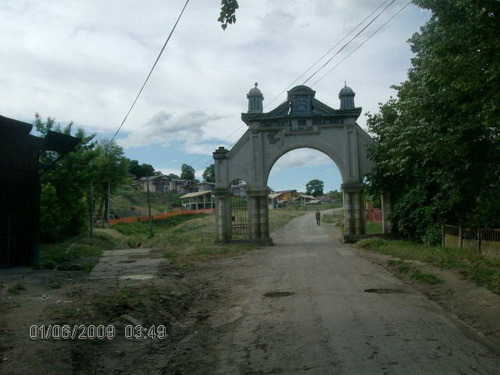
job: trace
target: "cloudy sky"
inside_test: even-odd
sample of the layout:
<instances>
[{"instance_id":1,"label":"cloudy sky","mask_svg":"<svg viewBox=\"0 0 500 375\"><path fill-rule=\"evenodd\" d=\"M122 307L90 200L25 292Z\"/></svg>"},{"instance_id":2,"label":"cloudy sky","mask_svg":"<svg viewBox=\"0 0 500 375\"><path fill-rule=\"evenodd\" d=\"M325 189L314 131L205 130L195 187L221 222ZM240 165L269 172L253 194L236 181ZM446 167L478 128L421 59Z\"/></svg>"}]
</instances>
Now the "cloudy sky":
<instances>
[{"instance_id":1,"label":"cloudy sky","mask_svg":"<svg viewBox=\"0 0 500 375\"><path fill-rule=\"evenodd\" d=\"M240 0L236 23L223 31L217 22L220 0L191 0L179 24L139 100L117 137L118 143L123 146L127 157L151 164L165 173L179 173L182 163L193 165L199 177L211 160L211 154L220 144L229 147L247 130L240 117L247 109L247 93L257 81L265 97L266 113L286 99L286 89L313 64L381 4L384 0ZM35 111L43 117L52 116L63 125L70 121L103 139L110 139L124 118L181 10L186 0L0 0L0 115L32 123ZM407 40L429 19L429 13L410 5L378 33L338 66L333 68L388 19L406 4L407 0L396 0L372 25L341 52L307 84L316 90L316 98L335 109L339 107L338 93L345 81L356 93L355 103L365 111L376 112L378 103L386 101L394 92L389 86L405 80L412 56ZM339 189L341 181L338 169L332 161L317 151L302 149L285 154L271 171L269 186L275 190L290 189L304 190L306 182L314 178L323 179L326 191ZM359 29L322 60L320 66L354 35ZM363 114L357 122L364 128L366 119ZM294 84L301 84L315 69ZM392 1L386 1L381 10Z\"/></svg>"}]
</instances>

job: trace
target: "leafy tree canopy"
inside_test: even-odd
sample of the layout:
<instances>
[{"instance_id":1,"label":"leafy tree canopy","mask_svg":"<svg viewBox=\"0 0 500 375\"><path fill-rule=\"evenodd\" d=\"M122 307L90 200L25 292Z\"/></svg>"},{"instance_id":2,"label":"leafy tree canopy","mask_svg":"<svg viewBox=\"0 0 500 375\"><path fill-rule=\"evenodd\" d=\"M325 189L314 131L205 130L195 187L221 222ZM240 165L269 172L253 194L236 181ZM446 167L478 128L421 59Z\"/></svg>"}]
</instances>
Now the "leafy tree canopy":
<instances>
[{"instance_id":1,"label":"leafy tree canopy","mask_svg":"<svg viewBox=\"0 0 500 375\"><path fill-rule=\"evenodd\" d=\"M237 0L221 0L221 10L220 15L218 20L221 24L222 29L224 30L226 29L228 24L232 24L236 22L236 18L235 13L236 11L239 7Z\"/></svg>"},{"instance_id":2,"label":"leafy tree canopy","mask_svg":"<svg viewBox=\"0 0 500 375\"><path fill-rule=\"evenodd\" d=\"M315 197L323 195L324 185L323 181L317 179L313 179L306 184L306 194L311 195Z\"/></svg>"},{"instance_id":3,"label":"leafy tree canopy","mask_svg":"<svg viewBox=\"0 0 500 375\"><path fill-rule=\"evenodd\" d=\"M214 183L215 181L215 166L214 164L210 164L205 170L203 174L203 177L204 181Z\"/></svg>"},{"instance_id":4,"label":"leafy tree canopy","mask_svg":"<svg viewBox=\"0 0 500 375\"><path fill-rule=\"evenodd\" d=\"M194 180L195 178L195 171L193 167L189 165L185 164L182 164L181 169L181 174L180 178L182 179L189 180Z\"/></svg>"},{"instance_id":5,"label":"leafy tree canopy","mask_svg":"<svg viewBox=\"0 0 500 375\"><path fill-rule=\"evenodd\" d=\"M375 192L389 191L393 194L394 207L393 218L399 230L414 239L431 243L438 242L440 223L463 223L470 227L499 225L500 198L500 117L498 107L500 99L500 43L498 43L500 2L473 0L442 1L437 0L414 0L415 4L432 11L432 18L410 41L412 50L415 54L407 81L396 87L398 95L379 107L379 114L369 115L368 126L378 144L369 153L378 166L368 177Z\"/></svg>"},{"instance_id":6,"label":"leafy tree canopy","mask_svg":"<svg viewBox=\"0 0 500 375\"><path fill-rule=\"evenodd\" d=\"M101 217L106 210L108 189L112 193L127 180L128 160L124 157L122 148L113 142L109 144L103 140L100 144L94 140L95 134L89 135L82 129L78 129L73 136L82 140L75 150L61 158L57 153L44 151L40 156L40 163L52 167L43 171L41 175L41 233L43 241L55 241L79 234L86 226L88 221L88 206L86 198L91 182L94 187L94 198L97 203L96 210ZM50 130L72 135L73 129L71 123L63 127L55 123L55 119L50 117L43 121L39 114L35 114L34 126L40 134L45 135Z\"/></svg>"},{"instance_id":7,"label":"leafy tree canopy","mask_svg":"<svg viewBox=\"0 0 500 375\"><path fill-rule=\"evenodd\" d=\"M139 164L137 160L129 160L129 173L135 175L138 179L142 177L151 176L155 173L155 171L154 167L149 164Z\"/></svg>"}]
</instances>

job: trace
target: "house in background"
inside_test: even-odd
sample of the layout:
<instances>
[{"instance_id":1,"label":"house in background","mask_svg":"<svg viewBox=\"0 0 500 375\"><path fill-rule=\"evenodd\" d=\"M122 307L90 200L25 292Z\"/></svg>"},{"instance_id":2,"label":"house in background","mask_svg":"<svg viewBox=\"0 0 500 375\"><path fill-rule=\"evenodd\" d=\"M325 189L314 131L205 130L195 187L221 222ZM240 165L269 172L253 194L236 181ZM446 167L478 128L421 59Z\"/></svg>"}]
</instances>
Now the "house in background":
<instances>
[{"instance_id":1,"label":"house in background","mask_svg":"<svg viewBox=\"0 0 500 375\"><path fill-rule=\"evenodd\" d=\"M178 189L178 193L181 194L186 194L196 192L198 191L198 187L196 182L188 180L184 180L185 183L179 186Z\"/></svg>"},{"instance_id":2,"label":"house in background","mask_svg":"<svg viewBox=\"0 0 500 375\"><path fill-rule=\"evenodd\" d=\"M237 185L231 185L230 188L230 192L232 196L239 197L243 198L246 197L246 189L247 185L245 184L239 184Z\"/></svg>"},{"instance_id":3,"label":"house in background","mask_svg":"<svg viewBox=\"0 0 500 375\"><path fill-rule=\"evenodd\" d=\"M304 194L300 194L300 193L293 198L294 204L304 206L304 205L317 204L322 203L316 197Z\"/></svg>"},{"instance_id":4,"label":"house in background","mask_svg":"<svg viewBox=\"0 0 500 375\"><path fill-rule=\"evenodd\" d=\"M197 184L198 188L198 191L211 191L215 190L215 183L207 182L202 182Z\"/></svg>"},{"instance_id":5,"label":"house in background","mask_svg":"<svg viewBox=\"0 0 500 375\"><path fill-rule=\"evenodd\" d=\"M215 201L212 190L206 190L204 191L192 192L184 195L180 197L182 204L183 208L192 210L207 209L215 209Z\"/></svg>"},{"instance_id":6,"label":"house in background","mask_svg":"<svg viewBox=\"0 0 500 375\"><path fill-rule=\"evenodd\" d=\"M165 175L159 175L161 176L156 176L142 177L139 179L141 188L141 191L147 191L149 186L149 192L168 192L170 188L170 184L171 178Z\"/></svg>"},{"instance_id":7,"label":"house in background","mask_svg":"<svg viewBox=\"0 0 500 375\"><path fill-rule=\"evenodd\" d=\"M283 191L274 192L270 194L269 195L269 209L273 209L286 206L288 205L292 205L294 203L293 199L298 195L296 190L285 190Z\"/></svg>"}]
</instances>

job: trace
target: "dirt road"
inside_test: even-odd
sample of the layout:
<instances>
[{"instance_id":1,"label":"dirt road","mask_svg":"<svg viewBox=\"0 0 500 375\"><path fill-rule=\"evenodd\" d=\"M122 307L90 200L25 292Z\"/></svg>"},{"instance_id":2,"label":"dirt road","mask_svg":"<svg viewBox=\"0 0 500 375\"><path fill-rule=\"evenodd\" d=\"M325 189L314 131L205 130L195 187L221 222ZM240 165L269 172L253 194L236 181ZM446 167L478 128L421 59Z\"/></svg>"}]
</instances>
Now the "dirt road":
<instances>
[{"instance_id":1,"label":"dirt road","mask_svg":"<svg viewBox=\"0 0 500 375\"><path fill-rule=\"evenodd\" d=\"M217 286L230 289L218 309L211 314L209 345L216 374L467 374L497 374L500 363L497 355L481 343L478 336L421 294L358 254L354 246L341 244L337 233L329 225L316 226L314 214L298 217L273 235L275 246L250 252L240 257L211 262L208 272Z\"/></svg>"}]
</instances>

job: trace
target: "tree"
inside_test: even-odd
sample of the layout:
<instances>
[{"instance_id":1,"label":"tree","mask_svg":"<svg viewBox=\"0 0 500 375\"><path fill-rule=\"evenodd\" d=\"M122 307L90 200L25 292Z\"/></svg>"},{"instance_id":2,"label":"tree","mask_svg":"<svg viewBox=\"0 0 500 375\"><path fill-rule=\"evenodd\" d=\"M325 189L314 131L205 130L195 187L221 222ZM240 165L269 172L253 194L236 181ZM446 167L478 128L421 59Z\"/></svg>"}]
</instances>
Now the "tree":
<instances>
[{"instance_id":1,"label":"tree","mask_svg":"<svg viewBox=\"0 0 500 375\"><path fill-rule=\"evenodd\" d=\"M498 104L500 100L500 45L497 40L500 3L494 1L462 0L447 2L436 0L415 0L416 4L433 12L431 19L410 41L415 56L407 80L397 87L398 97L380 106L378 114L369 116L368 125L378 144L369 152L378 167L368 176L373 192L391 191L394 203L393 219L399 230L412 239L432 243L439 242L439 225L445 222L461 223L470 227L499 225L500 199L500 137Z\"/></svg>"},{"instance_id":2,"label":"tree","mask_svg":"<svg viewBox=\"0 0 500 375\"><path fill-rule=\"evenodd\" d=\"M87 135L82 129L78 129L74 135L82 141L76 146L76 150L60 158L56 152L43 151L40 156L40 163L50 167L41 173L41 237L43 241L55 241L78 234L87 225L87 206L85 198L93 173L92 168L89 167L96 156L94 135ZM55 123L55 119L50 117L44 122L37 112L34 123L35 129L44 137L50 130L71 135L73 123L69 124L63 128Z\"/></svg>"},{"instance_id":3,"label":"tree","mask_svg":"<svg viewBox=\"0 0 500 375\"><path fill-rule=\"evenodd\" d=\"M186 180L194 180L195 178L195 171L193 167L189 165L185 164L184 163L181 167L181 174L180 178Z\"/></svg>"},{"instance_id":4,"label":"tree","mask_svg":"<svg viewBox=\"0 0 500 375\"><path fill-rule=\"evenodd\" d=\"M149 164L141 164L140 166L137 160L129 160L129 173L135 175L138 179L142 177L151 176L155 173L155 169Z\"/></svg>"},{"instance_id":5,"label":"tree","mask_svg":"<svg viewBox=\"0 0 500 375\"><path fill-rule=\"evenodd\" d=\"M203 174L203 177L204 181L214 183L215 181L215 166L214 164L210 164L205 170Z\"/></svg>"},{"instance_id":6,"label":"tree","mask_svg":"<svg viewBox=\"0 0 500 375\"><path fill-rule=\"evenodd\" d=\"M340 190L340 192L337 190L333 190L327 193L327 195L329 195L338 200L342 200L343 198L343 194Z\"/></svg>"},{"instance_id":7,"label":"tree","mask_svg":"<svg viewBox=\"0 0 500 375\"><path fill-rule=\"evenodd\" d=\"M220 15L218 20L221 24L222 29L224 30L226 29L228 24L232 24L236 22L236 18L235 13L239 6L237 0L221 0L221 10Z\"/></svg>"},{"instance_id":8,"label":"tree","mask_svg":"<svg viewBox=\"0 0 500 375\"><path fill-rule=\"evenodd\" d=\"M306 184L306 194L311 195L315 197L323 195L324 185L323 181L317 179L313 179Z\"/></svg>"},{"instance_id":9,"label":"tree","mask_svg":"<svg viewBox=\"0 0 500 375\"><path fill-rule=\"evenodd\" d=\"M100 200L100 204L98 212L98 216L102 218L103 223L108 221L107 213L110 196L108 195L114 193L118 188L126 182L129 169L129 164L128 159L124 157L122 147L118 146L115 141L111 142L103 140L96 146L96 156L91 164L92 174L92 178L95 188L95 195L96 199Z\"/></svg>"},{"instance_id":10,"label":"tree","mask_svg":"<svg viewBox=\"0 0 500 375\"><path fill-rule=\"evenodd\" d=\"M172 179L179 179L179 176L173 173L168 174L168 178L169 177Z\"/></svg>"}]
</instances>

